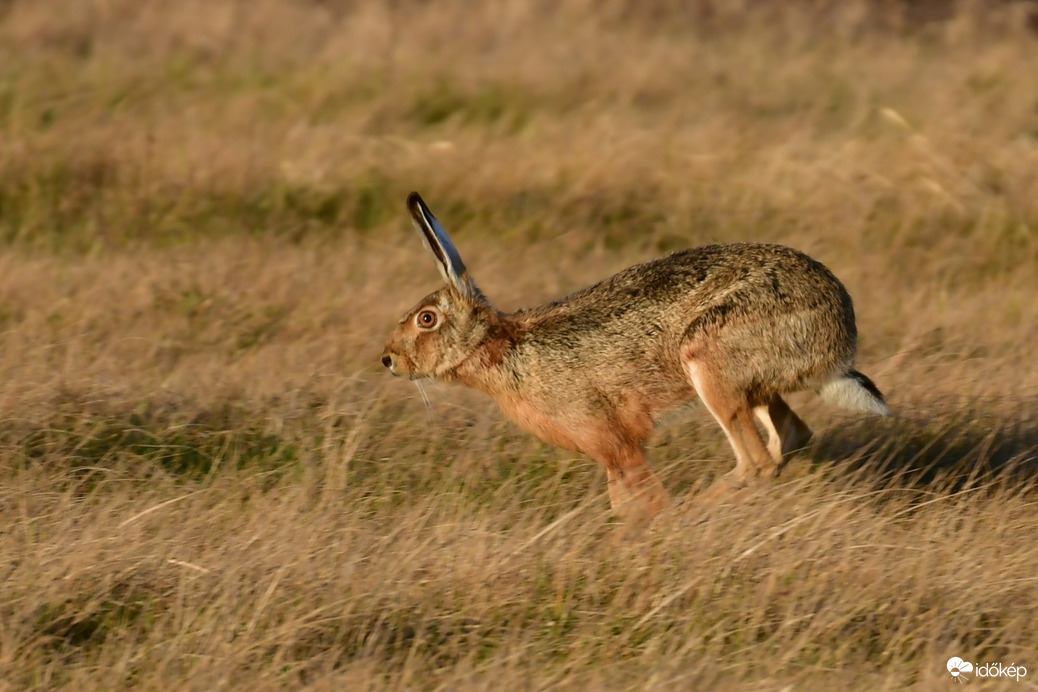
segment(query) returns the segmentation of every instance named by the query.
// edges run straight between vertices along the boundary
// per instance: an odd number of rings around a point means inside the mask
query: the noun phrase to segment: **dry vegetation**
[[[0,689],[747,689],[946,689],[948,656],[1027,666],[1020,690],[1038,682],[1038,79],[1038,44],[1019,10],[961,12],[923,26],[849,2],[813,14],[790,7],[746,14],[672,3],[398,3],[18,0],[0,7]],[[518,431],[478,394],[430,387],[431,407],[377,364],[382,340],[402,311],[439,283],[435,268],[405,220],[403,197],[418,188],[449,227],[486,292],[506,309],[557,296],[641,259],[704,241],[757,239],[796,245],[830,265],[857,298],[863,366],[902,415],[891,424],[845,416],[805,396],[795,400],[819,437],[778,482],[717,506],[697,501],[697,491],[731,466],[730,449],[709,416],[696,409],[660,430],[650,454],[679,507],[644,536],[624,536],[609,514],[603,473],[587,460],[548,448]]]

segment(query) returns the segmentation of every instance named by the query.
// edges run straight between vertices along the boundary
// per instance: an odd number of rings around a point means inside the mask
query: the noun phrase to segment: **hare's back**
[[[801,382],[839,368],[853,357],[856,336],[852,303],[846,289],[823,264],[792,248],[772,244],[738,243],[699,246],[625,269],[610,278],[555,302],[527,313],[538,325],[534,339],[542,347],[565,350],[584,361],[655,362],[656,366],[677,373],[682,349],[697,338],[703,341],[733,370],[743,370],[757,379],[771,377],[785,367],[787,382]]]
[[[568,312],[582,312],[591,317],[618,318],[628,314],[654,316],[662,310],[681,322],[707,311],[719,311],[727,315],[750,313],[761,319],[773,312],[785,314],[790,311],[821,310],[853,319],[853,310],[846,289],[824,265],[798,250],[781,245],[752,243],[707,245],[680,251],[659,259],[633,266],[600,283],[582,290],[553,305]]]
[[[847,290],[829,269],[804,253],[789,247],[771,244],[739,243],[733,244],[704,246],[673,254],[660,260],[646,273],[650,283],[658,276],[672,275],[674,282],[671,286],[670,299],[677,303],[688,304],[693,314],[708,312],[733,318],[744,315],[756,321],[767,321],[769,317],[782,317],[805,312],[822,313],[853,328],[853,307]]]

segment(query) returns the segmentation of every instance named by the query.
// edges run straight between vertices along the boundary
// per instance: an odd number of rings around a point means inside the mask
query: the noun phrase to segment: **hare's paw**
[[[734,469],[713,482],[703,493],[704,498],[710,500],[727,500],[731,499],[748,486],[748,481],[739,473],[739,469]]]
[[[615,514],[626,524],[631,525],[646,526],[662,512],[671,506],[670,498],[654,474],[634,479],[629,475],[623,475],[609,468],[608,473],[608,487],[611,506]]]

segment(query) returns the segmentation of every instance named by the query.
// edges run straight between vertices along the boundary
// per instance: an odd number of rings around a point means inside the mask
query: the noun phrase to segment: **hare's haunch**
[[[416,192],[406,200],[415,225],[435,259],[447,285],[423,299],[401,319],[387,342],[381,361],[394,375],[452,381],[487,392],[520,427],[553,445],[588,454],[607,468],[611,505],[622,517],[652,517],[667,505],[667,495],[648,465],[643,448],[657,421],[670,410],[698,396],[724,429],[738,462],[726,481],[734,486],[777,475],[787,454],[807,444],[812,432],[784,401],[781,395],[810,388],[837,405],[882,415],[891,413],[876,385],[852,367],[857,341],[852,301],[843,285],[825,266],[796,250],[780,245],[745,243],[700,246],[628,268],[610,278],[546,305],[506,314],[493,308],[474,282],[450,238]],[[765,443],[754,421],[755,416],[769,436]]]

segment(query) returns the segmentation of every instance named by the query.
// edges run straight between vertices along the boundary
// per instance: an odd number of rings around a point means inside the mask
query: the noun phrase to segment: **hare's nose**
[[[392,357],[388,353],[384,353],[381,358],[381,362],[386,368],[390,368],[392,365]]]

